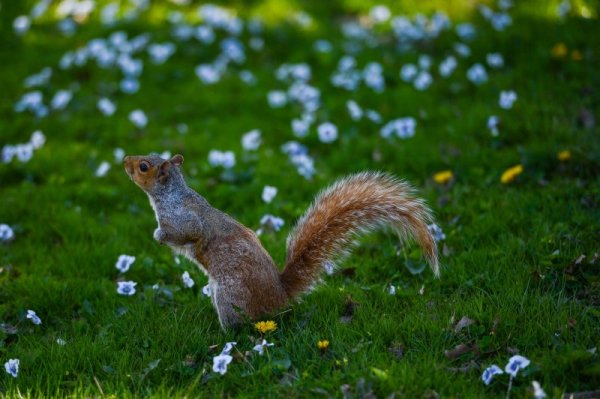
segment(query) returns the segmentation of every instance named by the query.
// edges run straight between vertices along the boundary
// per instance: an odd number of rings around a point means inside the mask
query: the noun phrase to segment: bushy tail
[[[287,242],[286,265],[281,274],[281,280],[289,297],[292,298],[308,290],[318,281],[326,263],[348,254],[357,235],[368,232],[385,225],[389,225],[398,232],[401,240],[412,238],[416,239],[424,251],[426,257],[435,275],[439,277],[436,242],[426,226],[433,221],[430,211],[423,201],[415,196],[413,188],[407,183],[384,173],[363,172],[341,179],[320,193],[289,235]]]

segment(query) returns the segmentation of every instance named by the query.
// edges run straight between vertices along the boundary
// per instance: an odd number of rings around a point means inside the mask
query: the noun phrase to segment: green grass
[[[598,127],[583,128],[578,119],[583,108],[600,117],[598,2],[575,1],[572,15],[562,22],[552,15],[557,2],[521,2],[510,12],[515,23],[504,32],[495,32],[480,16],[470,1],[392,2],[392,12],[414,14],[443,8],[455,22],[473,21],[479,34],[470,44],[472,54],[447,81],[437,77],[437,64],[450,52],[457,35],[448,32],[403,54],[398,53],[384,31],[380,45],[357,53],[359,68],[371,60],[383,63],[387,89],[380,95],[365,87],[353,93],[332,87],[328,80],[343,52],[338,22],[349,16],[368,12],[372,1],[286,2],[270,1],[226,2],[243,16],[268,14],[263,52],[248,51],[243,69],[253,70],[259,83],[249,88],[230,72],[215,86],[202,86],[192,68],[215,57],[218,47],[178,42],[176,54],[164,65],[151,65],[146,55],[139,93],[128,96],[117,92],[120,73],[90,65],[62,72],[56,66],[63,53],[120,28],[134,35],[151,31],[153,43],[171,40],[163,12],[176,6],[160,2],[138,19],[108,28],[98,24],[97,13],[70,38],[57,32],[53,18],[45,17],[23,38],[12,33],[12,20],[32,8],[32,1],[3,2],[0,13],[1,57],[0,145],[26,142],[33,131],[41,128],[48,140],[29,163],[0,164],[0,221],[14,228],[16,239],[0,246],[0,323],[17,327],[16,335],[0,329],[0,367],[10,358],[21,359],[20,376],[13,378],[0,369],[0,397],[112,397],[341,397],[344,384],[354,398],[371,392],[382,397],[505,397],[508,378],[499,375],[488,388],[479,379],[483,369],[494,362],[503,368],[513,351],[528,357],[533,363],[515,379],[512,397],[532,397],[531,380],[538,380],[551,397],[600,387],[600,359],[591,349],[600,346],[600,260],[592,261],[599,250],[600,144]],[[279,265],[284,264],[286,235],[319,190],[347,173],[368,169],[389,171],[414,183],[435,211],[437,221],[448,237],[441,243],[442,277],[437,281],[429,270],[413,275],[405,265],[419,254],[412,247],[400,252],[393,236],[382,232],[366,237],[340,268],[356,271],[332,276],[299,302],[272,316],[279,328],[266,338],[275,345],[266,356],[237,356],[224,377],[212,372],[212,359],[227,341],[237,341],[241,354],[251,349],[259,335],[250,324],[235,332],[222,332],[209,300],[199,292],[207,279],[189,262],[176,263],[170,250],[155,243],[151,236],[156,222],[146,198],[115,162],[105,178],[94,178],[94,171],[119,146],[131,155],[167,150],[185,155],[184,171],[190,185],[217,207],[256,230],[261,216],[269,212],[285,219],[284,229],[260,238]],[[293,137],[289,121],[300,114],[298,108],[269,109],[266,92],[288,87],[274,78],[274,70],[283,62],[310,62],[313,74],[310,83],[321,90],[322,104],[316,119],[336,122],[341,134],[334,144],[319,143],[314,128],[304,142],[314,158],[317,173],[311,181],[301,177],[278,148]],[[44,91],[46,99],[75,83],[79,85],[68,108],[42,119],[12,109],[24,92],[23,79],[49,65],[55,71]],[[384,121],[411,115],[419,121],[414,139],[381,139],[378,126],[368,121],[352,122],[344,105],[349,98],[381,113]],[[399,67],[425,53],[434,58],[434,85],[420,93],[398,79]],[[464,79],[467,68],[490,52],[501,52],[507,65],[498,71],[488,69],[490,81],[477,88]],[[134,297],[117,296],[115,262],[122,252],[138,258],[125,277],[139,283]],[[238,161],[229,180],[207,164],[209,149],[234,150]],[[245,154],[240,145],[241,134],[255,128],[262,130],[263,144],[256,154]],[[552,59],[550,50],[558,41],[582,53],[582,61]],[[316,20],[309,30],[288,22],[290,10],[307,10]],[[498,108],[499,91],[514,88],[519,98],[510,112]],[[119,107],[112,117],[101,116],[95,105],[99,96],[109,96]],[[126,117],[136,107],[144,110],[150,120],[146,129],[136,130]],[[501,172],[520,162],[526,170],[512,184],[500,184]],[[450,360],[443,353],[461,343],[476,344],[480,349]],[[456,177],[450,187],[435,184],[432,174],[449,168]],[[311,45],[318,38],[330,39],[335,49],[329,54],[316,54]],[[501,116],[500,136],[494,139],[485,127],[488,115]],[[260,200],[263,185],[275,185],[280,191],[271,205]],[[359,304],[350,323],[340,323],[349,296]],[[193,290],[183,288],[180,275],[187,270],[197,283]],[[455,333],[454,324],[465,315],[477,323]],[[44,322],[37,327],[24,317],[27,309],[34,309]],[[556,160],[558,151],[570,150],[573,156],[566,163]],[[321,354],[315,343],[329,339],[330,349]],[[151,289],[156,282],[171,291],[172,297]],[[400,360],[387,349],[402,346],[405,353]],[[387,295],[387,284],[399,286],[395,296]],[[570,267],[582,253],[588,257],[576,267]],[[190,128],[185,135],[176,130],[181,122]],[[584,8],[591,18],[577,16]]]

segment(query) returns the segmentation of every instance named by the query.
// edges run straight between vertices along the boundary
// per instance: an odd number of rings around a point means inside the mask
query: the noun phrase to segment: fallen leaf
[[[453,360],[465,354],[472,352],[479,352],[479,349],[475,343],[473,344],[458,344],[453,348],[449,350],[444,351],[444,354],[448,359]]]
[[[454,332],[458,332],[464,328],[465,328],[477,322],[475,321],[466,316],[463,316],[456,324],[454,327]]]

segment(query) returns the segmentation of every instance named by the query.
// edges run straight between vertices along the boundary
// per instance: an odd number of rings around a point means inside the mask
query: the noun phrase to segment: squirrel
[[[167,245],[197,264],[208,277],[212,303],[216,310],[221,327],[225,329],[241,324],[246,316],[255,319],[283,307],[291,300],[310,290],[318,282],[326,264],[348,254],[357,235],[388,225],[396,231],[401,239],[414,238],[423,249],[424,255],[435,275],[439,277],[436,243],[426,224],[433,221],[431,212],[422,199],[417,198],[411,185],[390,175],[379,172],[364,172],[351,175],[336,182],[319,194],[288,236],[285,266],[280,273],[271,257],[263,247],[254,232],[223,212],[211,206],[207,200],[187,185],[180,169],[184,159],[179,153],[167,161],[156,154],[145,156],[128,156],[124,158],[124,167],[129,176],[148,196],[159,226],[154,232],[154,240]]]

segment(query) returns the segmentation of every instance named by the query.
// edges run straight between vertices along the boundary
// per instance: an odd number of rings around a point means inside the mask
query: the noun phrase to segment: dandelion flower
[[[41,319],[37,315],[35,311],[31,310],[27,310],[27,313],[26,318],[31,320],[33,324],[38,325],[42,324],[42,323]]]
[[[502,184],[506,184],[510,183],[515,180],[517,176],[521,174],[523,172],[523,168],[520,164],[512,167],[508,169],[502,174],[501,179],[500,178]]]
[[[493,379],[494,375],[499,375],[504,373],[501,368],[496,365],[492,365],[487,368],[484,371],[481,377],[483,382],[487,385],[489,385]]]
[[[435,182],[442,185],[446,184],[454,178],[453,174],[451,170],[447,170],[439,172],[438,172],[434,174],[433,178]]]
[[[562,163],[571,159],[571,152],[568,150],[562,150],[564,151],[560,151],[557,155],[558,161],[559,159]]]
[[[509,374],[513,377],[516,377],[518,371],[525,368],[530,364],[530,360],[524,357],[519,355],[515,355],[510,358],[508,363],[505,368],[505,372]]]
[[[256,323],[255,324],[255,328],[261,333],[267,333],[276,330],[277,326],[277,323],[271,320],[267,320],[269,321],[260,321]]]
[[[328,349],[330,344],[328,340],[321,340],[317,342],[317,348],[321,350],[322,351],[324,351]]]
[[[4,364],[6,372],[11,375],[15,378],[18,376],[19,368],[19,359],[10,359]]]
[[[551,54],[553,58],[561,59],[565,57],[566,56],[568,52],[568,48],[567,47],[563,42],[559,42],[553,46],[551,50]]]

